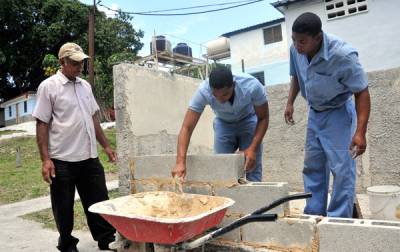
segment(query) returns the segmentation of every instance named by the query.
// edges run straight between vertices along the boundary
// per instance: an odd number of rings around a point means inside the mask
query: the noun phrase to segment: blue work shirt
[[[248,74],[233,74],[234,88],[234,100],[232,105],[229,101],[221,104],[213,95],[208,79],[202,82],[190,102],[189,109],[199,113],[202,113],[206,105],[210,105],[217,118],[227,122],[237,122],[243,120],[243,119],[255,114],[254,106],[259,106],[267,102],[267,96],[265,87],[255,78]]]
[[[354,93],[358,93],[364,90],[368,85],[367,77],[358,60],[358,54],[355,49],[345,42],[335,37],[324,32],[322,45],[318,53],[312,59],[310,63],[305,55],[299,54],[293,45],[290,47],[290,76],[297,77],[302,96],[307,100],[313,110],[322,111],[329,109],[341,107]]]

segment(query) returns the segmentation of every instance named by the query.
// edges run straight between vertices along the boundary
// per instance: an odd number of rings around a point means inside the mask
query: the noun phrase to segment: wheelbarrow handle
[[[279,215],[275,214],[253,214],[251,215],[247,215],[237,220],[226,226],[216,230],[210,234],[212,234],[212,239],[213,239],[231,231],[235,229],[248,223],[255,222],[269,222],[276,221]]]
[[[278,214],[253,214],[251,215],[247,215],[239,219],[224,227],[222,227],[193,241],[189,242],[185,242],[181,244],[178,245],[178,250],[182,250],[193,249],[198,247],[208,242],[209,241],[214,239],[239,227],[252,222],[270,222],[274,221],[278,218]]]
[[[286,202],[293,200],[303,199],[310,198],[312,197],[312,193],[298,193],[300,194],[295,194],[280,198],[271,203],[271,204],[261,208],[253,212],[251,215],[256,215],[264,213]]]
[[[276,207],[277,206],[289,201],[293,200],[310,198],[313,195],[310,193],[298,193],[300,194],[295,194],[284,197],[277,200],[268,205],[257,210],[252,213],[245,216],[239,219],[224,227],[222,227],[195,240],[190,242],[185,242],[178,245],[178,249],[193,249],[198,247],[217,237],[222,235],[250,222],[274,221],[278,218],[277,214],[262,214],[265,212]]]

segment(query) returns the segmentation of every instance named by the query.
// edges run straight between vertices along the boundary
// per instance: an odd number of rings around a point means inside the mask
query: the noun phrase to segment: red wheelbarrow
[[[164,195],[175,194],[171,192],[146,192],[122,197],[97,203],[90,207],[89,211],[100,214],[105,219],[121,234],[127,239],[133,241],[160,244],[170,246],[180,250],[193,249],[199,247],[212,240],[245,224],[253,222],[274,221],[279,217],[275,214],[264,214],[265,212],[291,200],[303,199],[311,197],[311,193],[304,193],[296,194],[281,198],[268,205],[257,210],[243,217],[224,227],[219,228],[200,237],[198,236],[207,230],[216,226],[221,222],[228,208],[234,204],[233,200],[228,198],[222,197],[191,194],[185,194],[185,197],[206,197],[206,199],[211,199],[218,204],[210,209],[197,214],[193,216],[178,218],[151,216],[135,212],[135,200],[150,194]],[[147,202],[157,208],[157,201]],[[122,209],[129,209],[133,210],[130,212],[120,210]],[[189,241],[196,236],[199,238]],[[128,202],[131,202],[129,206]]]

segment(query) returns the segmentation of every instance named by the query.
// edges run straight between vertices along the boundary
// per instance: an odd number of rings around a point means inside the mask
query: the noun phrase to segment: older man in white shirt
[[[52,208],[58,231],[60,235],[57,248],[61,251],[78,251],[76,246],[79,240],[71,235],[73,227],[73,211],[75,187],[79,193],[87,218],[88,225],[93,237],[98,243],[99,249],[104,250],[109,249],[108,244],[114,240],[115,229],[98,215],[88,212],[88,207],[92,204],[109,199],[105,182],[104,170],[98,158],[96,139],[101,144],[111,161],[115,161],[116,155],[110,147],[97,119],[96,113],[99,109],[92,92],[90,84],[86,81],[78,77],[82,71],[84,59],[88,58],[79,45],[72,43],[66,43],[59,50],[59,60],[62,68],[54,75],[43,81],[38,88],[36,106],[32,115],[37,119],[37,140],[42,162],[42,175],[44,180],[50,184],[50,188]]]

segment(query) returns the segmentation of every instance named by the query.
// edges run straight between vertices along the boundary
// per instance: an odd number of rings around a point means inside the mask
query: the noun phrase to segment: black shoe
[[[115,241],[115,237],[113,236],[102,240],[98,242],[98,246],[100,250],[105,250],[114,251],[118,251],[115,249],[110,249],[109,244]]]
[[[76,246],[77,245],[74,245],[70,247],[66,250],[62,252],[79,252]]]
[[[64,238],[64,240],[61,240],[61,238],[58,239],[58,244],[57,248],[62,252],[79,252],[76,246],[79,241],[80,240],[72,236],[69,238]]]

